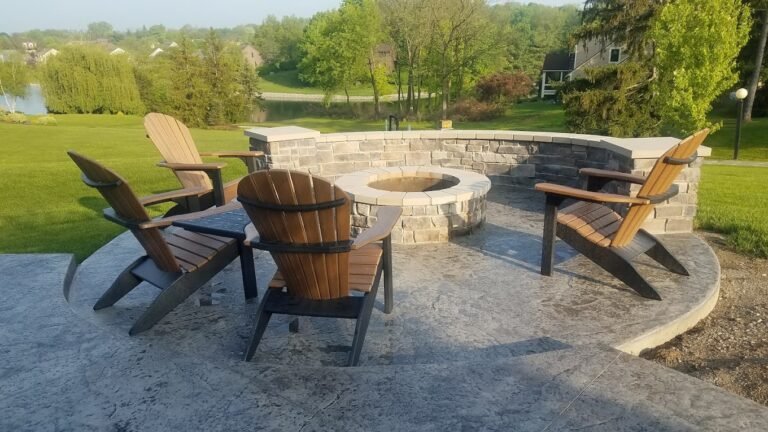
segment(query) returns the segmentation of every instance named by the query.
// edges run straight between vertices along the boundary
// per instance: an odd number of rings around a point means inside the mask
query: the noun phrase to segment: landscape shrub
[[[502,104],[490,102],[485,102],[470,98],[457,101],[452,107],[450,115],[452,120],[461,121],[478,121],[494,119],[500,117],[504,112],[504,108]]]
[[[31,123],[37,125],[51,125],[49,126],[57,125],[57,121],[54,117],[49,115],[44,115],[46,116],[42,116],[33,118]]]
[[[21,113],[9,113],[0,113],[0,121],[8,123],[13,123],[21,124],[29,122],[27,116]]]
[[[498,72],[487,76],[480,79],[476,85],[479,100],[485,102],[517,102],[522,98],[530,95],[534,88],[534,83],[524,72]]]

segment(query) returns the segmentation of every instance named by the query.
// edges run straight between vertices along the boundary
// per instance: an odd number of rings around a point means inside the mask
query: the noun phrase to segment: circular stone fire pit
[[[467,233],[485,221],[486,195],[491,186],[491,181],[483,175],[468,171],[431,166],[422,167],[405,166],[386,168],[374,168],[345,175],[336,180],[336,184],[347,192],[353,200],[351,228],[357,233],[374,224],[379,206],[401,206],[404,212],[392,233],[392,242],[397,243],[425,243],[444,242],[455,236]]]

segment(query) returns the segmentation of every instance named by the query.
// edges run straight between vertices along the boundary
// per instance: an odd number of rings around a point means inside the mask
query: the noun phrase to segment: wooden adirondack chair
[[[70,157],[82,171],[82,179],[85,184],[98,190],[111,207],[104,210],[105,218],[128,228],[146,251],[146,255],[133,262],[121,272],[110,287],[95,304],[94,311],[111,306],[145,280],[161,289],[160,293],[134,324],[128,333],[132,335],[149,329],[238,256],[237,240],[194,233],[179,229],[170,234],[160,230],[175,221],[187,218],[200,217],[201,213],[156,219],[151,219],[143,206],[160,202],[139,199],[124,179],[117,174],[100,164],[73,151],[67,151]],[[213,209],[204,214],[232,210],[236,205]]]
[[[263,151],[240,151],[198,152],[197,148],[187,127],[181,122],[170,116],[159,113],[150,113],[145,116],[144,125],[148,136],[161,154],[164,160],[157,165],[172,170],[185,189],[203,190],[196,194],[197,200],[186,199],[177,201],[178,205],[165,215],[170,215],[196,211],[216,205],[221,205],[234,199],[236,195],[238,179],[227,183],[223,182],[221,171],[227,164],[221,163],[204,163],[200,156],[212,156],[224,158],[233,157],[241,159],[247,166],[249,172],[254,172],[263,166],[262,162],[264,157]]]
[[[655,205],[677,195],[678,187],[672,183],[685,166],[697,159],[696,151],[710,131],[705,129],[685,139],[670,149],[658,160],[646,178],[624,173],[595,169],[581,169],[580,174],[587,177],[587,190],[545,183],[536,185],[536,189],[546,193],[546,202],[541,271],[543,275],[551,276],[554,254],[555,235],[646,298],[661,300],[661,296],[651,284],[643,278],[632,263],[633,259],[642,254],[646,254],[672,272],[683,275],[690,275],[685,268],[655,236],[640,228],[653,209]],[[642,185],[635,197],[597,192],[610,181],[621,181]],[[625,218],[603,203],[624,204],[629,206]],[[566,199],[578,201],[558,211],[558,206]]]
[[[252,358],[272,314],[345,318],[357,320],[348,366],[357,365],[382,272],[384,273],[385,313],[391,313],[393,298],[392,288],[391,231],[402,211],[399,207],[381,207],[378,211],[376,225],[360,234],[354,241],[350,239],[350,198],[343,190],[324,179],[300,172],[274,169],[251,174],[241,181],[238,190],[238,198],[249,215],[261,238],[251,246],[270,252],[278,268],[259,306],[256,326],[245,355],[246,362]],[[297,330],[297,321],[293,321],[291,330]],[[364,295],[351,295],[349,291],[356,291]]]

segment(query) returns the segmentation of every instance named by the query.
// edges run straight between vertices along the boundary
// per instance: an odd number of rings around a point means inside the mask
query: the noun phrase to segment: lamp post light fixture
[[[732,94],[738,103],[738,112],[736,124],[736,135],[734,149],[733,159],[736,160],[738,159],[739,150],[741,134],[741,124],[743,116],[743,110],[744,100],[748,95],[748,90],[744,88],[740,88]]]

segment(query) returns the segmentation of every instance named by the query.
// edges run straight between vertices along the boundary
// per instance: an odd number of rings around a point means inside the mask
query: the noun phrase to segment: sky
[[[337,8],[341,0],[136,0],[35,0],[31,2],[7,0],[3,0],[4,5],[0,10],[0,33],[11,33],[37,29],[54,29],[85,30],[90,22],[107,21],[117,30],[135,29],[156,24],[162,24],[169,28],[179,28],[186,24],[198,27],[231,27],[242,24],[259,23],[270,14],[278,16],[293,15],[304,17],[310,17],[319,11]],[[580,3],[580,0],[518,0],[525,3],[533,2],[555,6],[566,4]]]

